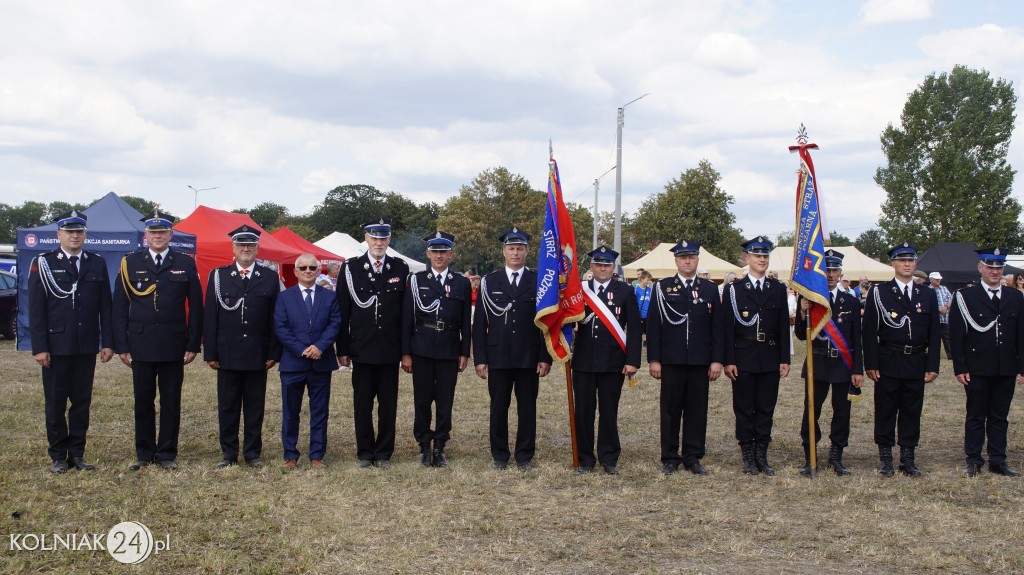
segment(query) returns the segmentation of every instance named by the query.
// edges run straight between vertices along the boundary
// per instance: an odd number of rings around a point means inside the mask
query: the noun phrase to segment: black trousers
[[[696,462],[705,456],[709,385],[708,365],[668,365],[662,364],[662,373],[660,403],[660,422],[662,462],[688,465]],[[680,455],[680,429],[682,423],[682,450]]]
[[[920,437],[920,420],[922,411],[925,385],[923,377],[910,379],[892,377],[881,374],[875,388],[875,426],[874,431],[875,443],[883,447],[891,447],[897,444],[902,447],[914,448],[918,445]]]
[[[534,367],[523,369],[490,369],[488,376],[488,389],[490,397],[490,445],[493,461],[507,462],[511,456],[508,437],[508,412],[513,391],[516,397],[518,418],[515,451],[516,462],[530,462],[535,454],[537,409],[536,405],[539,389],[539,377]]]
[[[399,363],[373,364],[353,362],[352,376],[355,437],[357,448],[357,457],[361,460],[390,460],[394,450],[398,394],[398,377]],[[377,403],[377,431],[375,435],[373,423],[373,408],[375,399]]]
[[[965,386],[967,404],[966,409],[965,437],[964,446],[967,463],[984,464],[981,452],[987,436],[987,450],[990,465],[1003,464],[1006,460],[1007,434],[1007,418],[1015,389],[1015,376],[984,376],[972,375],[969,385]]]
[[[847,398],[850,387],[850,382],[829,382],[822,380],[814,380],[814,406],[815,428],[815,443],[821,440],[821,429],[818,423],[826,397],[831,389],[831,403],[833,411],[829,438],[832,445],[843,448],[847,447],[850,431],[851,403]],[[808,417],[807,408],[809,400],[805,384],[804,389],[804,407],[801,426],[802,445],[806,447],[810,445],[808,430]]]
[[[135,440],[137,457],[139,461],[172,460],[176,459],[180,426],[181,395],[183,378],[184,364],[182,360],[167,362],[146,362],[135,360],[132,364],[135,405]],[[157,437],[154,402],[156,397],[159,388],[160,413],[159,430],[159,441]]]
[[[616,466],[621,452],[617,423],[618,408],[625,375],[620,372],[611,372],[599,373],[578,371],[573,369],[573,385],[576,435],[579,465],[583,467],[593,467],[598,461],[605,465]],[[600,411],[600,418],[597,428],[597,459],[594,455],[595,435],[595,409]]]
[[[945,353],[947,359],[952,359],[951,349],[950,344],[950,326],[948,322],[946,323],[940,323],[940,336],[943,346]]]
[[[733,394],[733,406],[736,419],[736,437],[739,443],[743,444],[755,441],[770,442],[774,412],[778,397],[780,381],[780,373],[777,369],[770,372],[758,372],[738,371],[737,379],[732,382]]]
[[[428,443],[433,441],[442,445],[449,440],[452,423],[451,419],[458,371],[458,360],[435,359],[413,354],[413,371],[412,375],[414,396],[414,418],[413,433],[417,443]],[[432,414],[432,404],[436,406],[436,428],[431,430]]]
[[[224,459],[235,461],[239,454],[239,427],[242,414],[244,412],[244,437],[242,453],[244,459],[249,460],[260,457],[262,450],[262,430],[265,408],[267,370],[229,370],[221,368],[217,371],[218,415],[221,448]]]
[[[45,419],[48,444],[48,454],[52,461],[84,456],[86,442],[86,434],[89,426],[90,410],[96,358],[96,354],[56,355],[50,354],[50,368],[42,368]]]

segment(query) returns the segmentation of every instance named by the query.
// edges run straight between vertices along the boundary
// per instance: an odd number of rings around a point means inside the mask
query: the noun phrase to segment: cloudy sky
[[[875,224],[883,194],[871,178],[883,159],[878,136],[889,122],[897,123],[908,94],[929,74],[964,64],[1012,82],[1019,95],[1024,73],[1024,4],[1017,1],[871,0],[865,2],[747,1],[410,1],[32,2],[0,0],[0,202],[93,200],[109,191],[154,199],[180,218],[192,212],[195,186],[201,204],[228,209],[272,201],[304,214],[338,184],[367,184],[423,201],[442,202],[484,169],[503,165],[544,190],[549,137],[553,141],[567,199],[593,206],[593,181],[615,165],[616,109],[640,95],[649,95],[625,108],[622,172],[623,208],[628,211],[705,157],[723,174],[723,188],[737,199],[733,210],[747,235],[791,230],[797,158],[788,152],[801,122],[821,149],[813,156],[831,227],[853,237]],[[615,173],[600,180],[600,209],[614,206]],[[1024,149],[1018,129],[1009,161],[1024,170]]]

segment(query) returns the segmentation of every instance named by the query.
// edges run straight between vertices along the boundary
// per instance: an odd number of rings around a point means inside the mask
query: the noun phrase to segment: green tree
[[[1017,251],[1024,246],[1019,218],[1022,206],[1010,195],[1014,173],[1006,158],[1014,123],[1016,97],[1011,83],[1001,79],[992,80],[986,70],[974,70],[958,65],[950,73],[932,74],[910,95],[903,109],[900,127],[889,124],[880,137],[887,163],[876,170],[875,180],[887,193],[878,224],[888,242],[910,241],[923,250],[937,242],[974,242],[981,245],[1000,245]]]
[[[722,177],[707,160],[702,160],[697,167],[686,170],[678,179],[673,179],[665,186],[665,190],[647,198],[637,212],[632,228],[640,244],[648,245],[660,242],[674,242],[684,238],[696,241],[713,254],[728,261],[737,261],[740,254],[740,245],[743,241],[741,230],[735,227],[735,217],[728,208],[735,200],[718,185]]]
[[[882,231],[878,228],[871,228],[861,233],[857,238],[854,244],[857,249],[866,255],[880,261],[886,256],[890,247],[886,240]]]
[[[139,197],[131,196],[120,196],[120,199],[144,215],[151,214],[154,210],[159,208],[159,204],[155,202]]]
[[[785,231],[778,234],[775,239],[775,245],[780,247],[784,246],[789,247],[795,246],[795,231]]]
[[[314,208],[307,223],[324,236],[336,231],[347,233],[358,240],[363,237],[362,225],[374,218],[385,217],[395,219],[393,215],[385,213],[385,194],[372,186],[363,184],[339,186],[328,192],[323,202]],[[397,222],[393,221],[393,228],[397,228]]]
[[[62,201],[53,201],[47,207],[44,219],[48,222],[54,221],[59,217],[73,210],[82,210],[89,206],[86,204],[77,203],[73,204]]]
[[[16,232],[18,228],[28,228],[37,227],[50,222],[47,216],[47,205],[41,202],[27,201],[19,206],[10,206],[6,204],[0,204],[0,243],[16,243]]]
[[[289,215],[288,209],[284,206],[271,202],[263,202],[250,209],[243,208],[232,210],[233,213],[247,214],[252,218],[257,225],[268,231],[272,228],[276,229],[283,226],[278,224],[278,220]]]

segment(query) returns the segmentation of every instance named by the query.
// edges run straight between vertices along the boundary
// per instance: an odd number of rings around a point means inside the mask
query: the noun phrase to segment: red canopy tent
[[[257,259],[275,262],[280,266],[281,276],[287,286],[295,285],[297,281],[293,270],[295,259],[306,251],[283,242],[268,233],[259,226],[246,214],[240,214],[199,206],[191,215],[177,223],[173,228],[196,236],[196,264],[205,290],[208,276],[213,269],[231,263],[234,258],[231,238],[227,234],[244,224],[259,230],[261,234]]]
[[[331,261],[344,262],[345,258],[315,245],[286,227],[282,227],[270,234],[282,242],[305,252],[314,254],[320,261]]]

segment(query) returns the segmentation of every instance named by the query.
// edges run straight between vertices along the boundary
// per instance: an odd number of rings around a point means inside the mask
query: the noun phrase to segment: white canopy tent
[[[654,250],[642,257],[628,264],[623,266],[623,272],[627,279],[635,279],[640,268],[647,270],[656,279],[668,277],[678,273],[674,256],[670,249],[676,244],[672,243],[661,243]],[[698,268],[707,270],[710,274],[712,280],[720,283],[727,272],[731,271],[740,274],[741,268],[717,257],[701,247],[700,250]]]
[[[843,267],[843,274],[849,277],[855,283],[861,276],[865,276],[873,283],[892,279],[894,275],[892,266],[878,262],[860,251],[854,246],[832,246],[825,249],[833,249],[844,254]],[[774,248],[770,255],[769,270],[778,272],[779,280],[785,282],[791,279],[794,250],[792,246]]]
[[[314,245],[342,256],[346,258],[357,257],[366,252],[368,248],[366,242],[360,242],[348,234],[339,232],[334,232],[329,235],[315,242]],[[426,264],[415,260],[404,255],[389,247],[387,250],[387,257],[399,258],[407,262],[412,273],[426,270]]]

